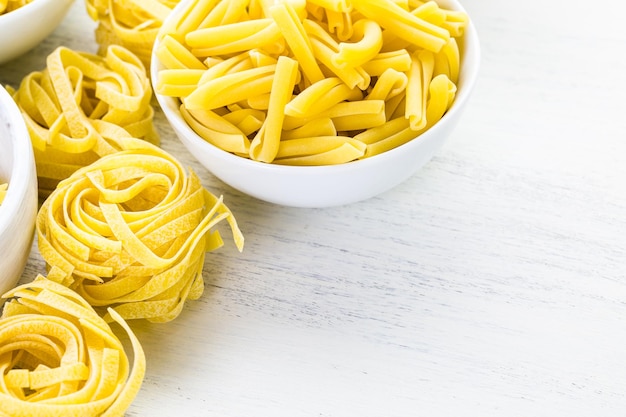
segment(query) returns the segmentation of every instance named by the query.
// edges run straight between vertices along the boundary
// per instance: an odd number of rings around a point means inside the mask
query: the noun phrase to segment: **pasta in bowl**
[[[232,187],[260,199],[282,205],[302,207],[322,207],[347,204],[375,196],[401,183],[432,158],[458,121],[477,76],[480,55],[477,34],[463,7],[454,0],[429,1],[407,0],[404,4],[390,0],[362,1],[321,0],[272,2],[254,1],[225,2],[187,0],[180,3],[164,23],[155,41],[151,67],[152,82],[161,108],[181,141],[210,172]]]

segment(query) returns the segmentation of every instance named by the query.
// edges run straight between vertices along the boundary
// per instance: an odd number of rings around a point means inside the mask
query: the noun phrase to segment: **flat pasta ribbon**
[[[243,248],[243,237],[232,214],[223,201],[203,188],[198,177],[193,172],[187,173],[176,159],[158,147],[137,139],[127,138],[121,140],[124,150],[103,157],[89,165],[80,169],[59,184],[53,193],[46,199],[38,213],[36,225],[39,251],[49,266],[55,267],[58,273],[49,278],[75,290],[96,308],[110,307],[126,319],[144,318],[154,322],[170,321],[179,315],[187,299],[196,299],[203,293],[204,283],[202,274],[206,252],[222,247],[223,243],[217,224],[225,220],[229,225],[238,249]]]
[[[132,351],[132,364],[122,343],[110,327],[83,298],[71,290],[40,275],[33,282],[16,287],[3,295],[6,300],[0,320],[0,416],[23,417],[50,417],[63,415],[69,417],[122,417],[140,389],[145,375],[146,361],[141,344],[128,325],[114,310],[110,311],[111,319],[120,325],[130,340]]]
[[[151,105],[152,89],[143,64],[132,52],[120,46],[110,46],[104,56],[75,51],[65,47],[59,47],[47,57],[47,66],[44,70],[31,73],[23,78],[18,89],[11,92],[23,115],[32,141],[38,177],[40,195],[46,196],[55,188],[59,181],[66,178],[79,168],[87,165],[101,157],[123,149],[116,137],[134,137],[158,144],[158,136],[153,123],[154,110]]]
[[[86,7],[89,15],[98,25],[95,31],[96,41],[99,45],[98,53],[103,55],[111,45],[120,45],[130,50],[139,57],[146,67],[149,68],[152,47],[157,34],[165,19],[180,0],[85,0]]]
[[[301,165],[331,165],[367,158],[401,145],[417,137],[440,120],[453,102],[459,75],[461,54],[456,39],[463,35],[468,19],[465,13],[442,8],[435,1],[351,0],[281,0],[273,2],[258,0],[196,0],[189,3],[178,16],[160,29],[155,53],[161,63],[155,88],[159,94],[179,98],[181,115],[196,133],[210,143],[228,152],[265,163]]]

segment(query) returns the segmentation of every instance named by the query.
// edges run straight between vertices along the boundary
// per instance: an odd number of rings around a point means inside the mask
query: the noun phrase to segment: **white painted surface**
[[[358,204],[328,209],[282,208],[246,197],[216,180],[191,158],[158,113],[164,147],[198,171],[205,185],[217,194],[223,193],[248,239],[242,255],[231,244],[206,258],[206,293],[172,323],[155,325],[140,322],[132,323],[147,351],[148,371],[141,393],[128,411],[128,416],[306,416],[371,417],[454,416],[624,416],[626,412],[626,160],[626,27],[621,20],[626,7],[616,0],[509,3],[493,0],[464,2],[482,37],[482,72],[468,108],[450,141],[424,169],[390,192]],[[45,43],[21,59],[0,67],[0,82],[15,84],[30,70],[41,69],[46,54],[59,44],[94,52],[93,26],[78,1],[61,27]],[[30,280],[45,268],[34,246],[23,281]]]

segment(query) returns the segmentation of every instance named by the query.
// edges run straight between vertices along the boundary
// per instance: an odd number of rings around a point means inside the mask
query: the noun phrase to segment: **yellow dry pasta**
[[[308,16],[312,17],[316,20],[321,22],[327,19],[329,9],[323,7],[318,4],[316,4],[311,1],[307,1],[305,8],[307,12]]]
[[[264,123],[252,141],[250,147],[250,155],[252,159],[264,162],[272,162],[277,154],[280,143],[282,126],[286,111],[286,106],[291,98],[293,89],[298,79],[297,72],[298,68],[298,64],[295,60],[285,56],[281,56],[277,62],[275,75],[272,83],[268,106],[266,123]]]
[[[338,131],[347,132],[357,132],[386,123],[386,119],[384,103],[380,100],[380,105],[372,108],[371,109],[365,108],[359,112],[358,110],[353,112],[352,109],[349,109],[350,114],[346,114],[338,116],[332,117],[333,124]],[[345,104],[353,104],[357,102],[347,103]]]
[[[243,237],[232,214],[223,201],[203,188],[198,177],[193,172],[187,173],[176,159],[156,146],[134,138],[120,139],[124,150],[103,157],[89,165],[80,169],[61,182],[45,201],[38,213],[36,224],[39,251],[48,265],[58,271],[53,279],[74,290],[100,311],[108,306],[126,319],[144,318],[156,322],[170,321],[178,317],[187,299],[197,299],[203,292],[203,270],[205,254],[222,246],[223,242],[217,227],[220,222],[226,221],[230,227],[238,250],[243,248]]]
[[[352,37],[354,33],[354,29],[352,19],[352,15],[347,12],[341,12],[329,9],[325,9],[326,15],[326,19],[328,23],[328,29],[330,33],[334,33],[339,41],[347,41]]]
[[[156,49],[155,53],[160,62],[168,69],[200,69],[205,70],[206,68],[205,64],[193,54],[183,45],[172,36],[166,36],[161,41]]]
[[[450,33],[445,29],[428,22],[412,14],[400,6],[392,0],[352,0],[352,4],[355,9],[366,17],[376,21],[384,28],[401,38],[412,44],[437,53],[450,38]]]
[[[466,14],[439,6],[436,1],[403,0],[236,0],[193,0],[159,32],[159,44],[155,51],[161,61],[155,89],[158,93],[177,98],[184,118],[192,129],[208,142],[236,155],[267,163],[318,165],[342,163],[374,155],[414,139],[438,121],[451,105],[459,76],[462,52],[458,42],[469,22]],[[343,140],[330,148],[313,142],[332,136],[355,138],[360,144]],[[308,150],[306,154],[290,154],[287,150],[295,146]],[[287,61],[291,62],[289,71],[285,70]]]
[[[233,23],[194,30],[185,36],[185,43],[191,48],[191,52],[196,56],[226,55],[246,51],[257,48],[262,48],[267,45],[276,44],[281,38],[281,33],[278,26],[272,19],[266,18]]]
[[[314,119],[298,127],[288,130],[283,130],[281,140],[285,140],[302,138],[313,137],[333,136],[337,135],[337,130],[331,118],[327,117],[320,118]]]
[[[440,59],[440,61],[443,60],[447,65],[448,70],[447,74],[451,81],[456,84],[458,80],[460,68],[460,54],[456,40],[452,37],[449,42],[443,47],[440,54],[446,55],[444,59]]]
[[[383,135],[381,131],[369,133],[366,131],[355,137],[367,143],[367,148],[364,157],[370,157],[397,147],[411,140],[415,137],[416,132],[410,125],[406,127],[400,122],[401,118],[390,121],[384,126],[388,129]],[[416,133],[418,134],[428,129],[442,117],[453,101],[456,91],[456,85],[450,81],[446,75],[440,74],[431,79],[428,86],[429,96],[424,118],[426,122],[422,128]],[[381,129],[377,127],[371,130]]]
[[[328,165],[342,164],[359,158],[364,155],[364,145],[360,143],[344,143],[339,146],[328,151],[309,155],[275,159],[275,164],[290,165],[307,165],[312,166],[329,164]]]
[[[404,93],[408,84],[408,77],[405,73],[397,71],[391,68],[389,68],[379,76],[366,97],[369,100],[387,100],[391,98]]]
[[[351,98],[358,99],[362,97],[361,90],[350,88],[338,78],[330,77],[319,81],[309,86],[287,104],[284,111],[287,116],[298,117],[308,117],[315,116],[327,110],[340,102],[344,102]]]
[[[245,100],[247,97],[270,93],[273,82],[276,65],[269,65],[262,67],[248,69],[223,75],[224,76],[199,83],[197,89],[183,99],[184,105],[189,109],[214,109]]]
[[[322,8],[325,9],[338,12],[349,12],[352,10],[351,1],[349,0],[309,0],[309,2]]]
[[[350,137],[334,135],[332,136],[326,136],[303,138],[281,141],[278,151],[276,156],[277,160],[314,155],[332,151],[345,145],[350,145],[361,152],[365,152],[365,145],[361,142]]]
[[[408,82],[406,92],[406,100],[405,117],[409,119],[411,128],[416,131],[421,130],[426,124],[426,104],[428,96],[427,91],[432,77],[434,66],[434,61],[433,54],[429,51],[425,50],[413,54],[411,68],[408,77]]]
[[[353,28],[353,42],[341,42],[337,53],[332,58],[335,64],[340,67],[348,66],[353,67],[360,66],[374,58],[381,50],[383,44],[382,29],[375,21],[366,19],[360,19],[354,23]]]
[[[358,87],[363,90],[367,89],[370,83],[371,79],[370,75],[360,66],[338,66],[334,58],[339,50],[339,45],[333,37],[323,28],[316,22],[307,19],[302,23],[309,37],[314,56],[319,62],[351,88]]]
[[[95,30],[96,40],[100,47],[99,53],[104,55],[110,45],[120,45],[130,50],[140,58],[148,69],[150,63],[152,48],[158,32],[167,16],[181,0],[84,0],[89,16],[99,24]]]
[[[275,62],[271,62],[263,65],[256,65],[255,61],[252,58],[250,53],[242,53],[225,59],[217,58],[207,58],[205,62],[208,68],[205,72],[204,76],[201,78],[200,83],[203,84],[208,81],[218,79],[218,78],[230,73],[235,73],[238,71],[260,67],[267,65],[275,64]]]
[[[237,127],[210,110],[188,110],[184,105],[180,105],[180,110],[183,117],[192,128],[203,138],[208,142],[216,146],[229,152],[240,154],[248,154],[250,147],[250,141],[244,133]]]
[[[191,31],[198,29],[203,20],[204,20],[219,1],[220,0],[193,0],[176,21],[171,21],[169,27],[163,27],[169,32],[171,31],[175,38],[184,38],[185,34]]]
[[[307,36],[301,21],[296,14],[296,12],[290,3],[277,3],[270,7],[271,16],[277,24],[285,39],[299,63],[303,74],[309,83],[314,83],[323,79],[324,77],[318,63],[315,59],[313,53],[308,36]]]
[[[371,157],[397,147],[411,140],[415,137],[415,131],[411,127],[407,127],[390,135],[385,137],[381,140],[367,145],[364,157]]]
[[[226,2],[221,2],[215,5],[215,6],[200,24],[199,28],[227,24],[241,20],[245,20],[245,16],[243,16],[247,2],[246,0],[231,0]]]
[[[436,2],[431,0],[417,6],[412,12],[413,15],[448,30],[452,36],[456,37],[461,35],[464,27],[467,25],[468,18],[465,13],[439,8]]]
[[[192,93],[197,87],[205,71],[200,69],[172,69],[162,71],[156,88],[164,94],[180,97],[184,97]]]
[[[373,77],[382,75],[387,69],[393,69],[400,72],[407,72],[410,70],[411,62],[411,56],[406,49],[402,49],[386,52],[381,52],[370,61],[362,65],[363,70]]]
[[[60,180],[68,177],[71,173],[103,156],[121,150],[117,136],[141,138],[153,143],[158,143],[158,136],[153,123],[154,110],[151,105],[152,89],[143,64],[132,52],[120,46],[114,45],[109,47],[105,57],[73,50],[60,46],[47,57],[47,65],[44,70],[33,72],[23,78],[17,90],[11,89],[12,95],[19,107],[26,122],[33,145],[38,177],[40,195],[47,196]]]
[[[33,282],[16,287],[3,295],[6,300],[0,321],[0,416],[23,417],[37,416],[41,417],[66,416],[86,417],[123,416],[141,388],[145,373],[146,361],[141,344],[128,325],[115,311],[110,310],[111,319],[119,324],[130,341],[132,355],[126,352],[124,345],[109,326],[82,297],[64,286],[39,275]]]

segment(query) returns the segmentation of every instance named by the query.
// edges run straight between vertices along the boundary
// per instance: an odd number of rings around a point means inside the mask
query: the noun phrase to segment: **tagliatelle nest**
[[[234,217],[223,201],[203,188],[198,177],[192,171],[189,175],[175,158],[157,147],[136,139],[122,139],[121,143],[126,150],[105,156],[62,181],[41,207],[36,223],[39,249],[47,264],[57,268],[57,273],[47,277],[74,289],[92,305],[98,307],[112,307],[125,319],[144,318],[157,322],[170,321],[179,315],[186,300],[198,298],[203,292],[203,270],[205,253],[224,245],[219,233],[214,227],[223,220],[228,222],[239,250],[243,248],[243,238]]]
[[[114,138],[121,136],[140,138],[158,144],[158,134],[153,125],[154,112],[150,103],[152,91],[145,67],[132,52],[120,46],[110,46],[104,56],[75,51],[65,47],[59,47],[47,57],[47,67],[42,71],[32,72],[22,80],[17,90],[10,89],[11,94],[21,110],[31,137],[36,163],[40,195],[48,195],[59,181],[66,178],[79,168],[87,165],[102,156],[121,150]]]
[[[148,68],[153,44],[157,34],[165,19],[180,0],[85,0],[87,10],[92,19],[98,22],[96,33],[96,40],[100,47],[101,54],[111,45],[121,45],[127,48],[137,55]]]
[[[5,304],[0,322],[0,416],[23,417],[46,417],[50,416],[79,417],[121,417],[134,399],[141,387],[145,372],[145,356],[139,341],[123,319],[112,310],[111,317],[126,331],[132,346],[132,366],[122,343],[107,324],[83,298],[63,286],[39,276],[34,282],[17,287],[2,296],[11,299]]]

